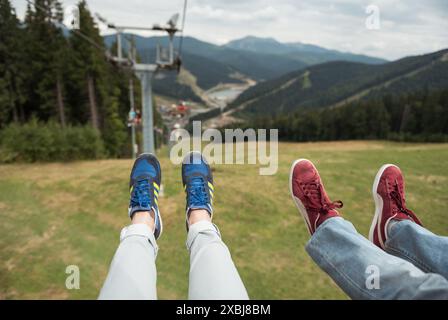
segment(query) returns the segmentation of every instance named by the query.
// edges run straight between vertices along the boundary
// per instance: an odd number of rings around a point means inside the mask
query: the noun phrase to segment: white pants
[[[191,225],[187,238],[187,247],[190,253],[189,294],[189,299],[206,299],[210,300],[233,299],[248,299],[248,294],[233,262],[227,246],[222,242],[220,232],[215,225],[209,222],[203,221]],[[109,272],[98,299],[157,299],[156,282],[157,277],[155,261],[158,249],[154,235],[145,224],[134,224],[122,229],[120,240],[121,242],[112,261]]]

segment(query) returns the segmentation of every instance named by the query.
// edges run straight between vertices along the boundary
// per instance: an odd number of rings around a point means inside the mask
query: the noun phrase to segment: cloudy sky
[[[405,56],[430,52],[448,47],[448,0],[272,0],[189,0],[185,30],[186,35],[217,44],[222,44],[234,39],[250,35],[262,37],[271,37],[283,42],[301,42],[315,44],[328,48],[381,57],[392,60]],[[174,12],[181,12],[184,0],[87,0],[91,11],[100,13],[114,23],[141,26],[150,26],[154,23],[164,23]],[[375,5],[379,10],[380,25],[378,29],[366,28],[366,19],[371,22],[372,13],[365,10],[370,5]],[[21,18],[26,6],[26,0],[11,0]],[[77,1],[63,0],[63,5],[67,6]]]

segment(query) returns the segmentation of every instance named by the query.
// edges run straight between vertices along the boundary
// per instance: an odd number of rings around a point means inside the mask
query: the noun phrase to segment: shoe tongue
[[[304,170],[300,173],[301,175],[303,180],[309,182],[314,182],[318,183],[320,180],[318,174],[313,170]]]
[[[141,175],[137,176],[134,180],[134,181],[139,182],[146,181],[144,180],[149,180],[149,177],[146,175]]]
[[[203,186],[204,182],[202,177],[198,176],[194,177],[192,177],[190,181],[190,185],[193,187],[199,187]]]

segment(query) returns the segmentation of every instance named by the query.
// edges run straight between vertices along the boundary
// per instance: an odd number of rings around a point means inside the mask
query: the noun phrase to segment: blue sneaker
[[[161,170],[160,163],[154,155],[146,153],[147,154],[141,154],[135,161],[130,176],[130,200],[128,212],[131,219],[135,212],[153,210],[155,217],[155,226],[154,235],[157,240],[160,236],[163,228],[162,221],[158,206],[158,197],[160,189],[161,179]]]
[[[213,194],[214,190],[212,173],[209,165],[200,152],[195,151],[191,152],[184,158],[182,166],[182,180],[187,199],[186,200],[186,208],[187,230],[188,228],[188,222],[189,214],[192,209],[203,209],[208,211],[211,218],[213,213],[213,209],[212,205],[213,201]]]

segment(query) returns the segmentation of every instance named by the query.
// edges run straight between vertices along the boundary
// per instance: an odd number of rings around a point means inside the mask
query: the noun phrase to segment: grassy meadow
[[[396,163],[405,172],[408,207],[416,212],[426,226],[434,232],[446,235],[448,231],[448,144],[409,144],[358,141],[322,143],[279,143],[279,170],[275,176],[259,176],[259,165],[214,165],[215,189],[215,219],[230,250],[251,298],[256,299],[347,299],[346,295],[313,262],[304,249],[309,235],[290,197],[288,186],[289,167],[294,159],[304,157],[314,161],[322,176],[328,193],[333,200],[341,199],[344,203],[343,216],[352,221],[362,235],[367,235],[374,209],[371,193],[371,185],[378,168],[385,163]],[[133,160],[102,160],[62,163],[0,165],[0,299],[95,299],[107,274],[109,265],[119,241],[119,231],[130,221],[127,215],[128,195],[128,176]],[[164,195],[159,202],[164,222],[164,233],[159,241],[158,270],[158,294],[160,299],[187,299],[189,258],[185,245],[184,194],[181,184],[180,166],[171,165],[165,148],[159,154],[163,172]],[[68,291],[65,286],[65,267],[73,264],[79,266],[81,274],[81,289]]]

